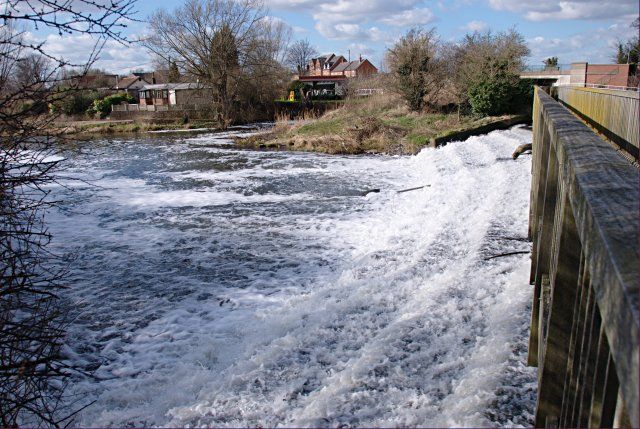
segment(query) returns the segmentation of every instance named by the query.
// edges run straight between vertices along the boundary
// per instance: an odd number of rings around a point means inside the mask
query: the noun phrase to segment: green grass
[[[407,136],[407,141],[412,144],[420,146],[425,145],[429,142],[429,136],[422,134],[423,135],[411,134]]]
[[[323,118],[318,120],[304,125],[297,130],[297,134],[308,135],[316,135],[339,134],[343,132],[345,127],[345,119],[341,118]]]

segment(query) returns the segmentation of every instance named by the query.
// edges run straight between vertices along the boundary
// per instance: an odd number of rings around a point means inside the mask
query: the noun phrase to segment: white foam
[[[78,261],[70,297],[84,312],[72,336],[86,347],[96,347],[102,362],[95,374],[103,381],[79,380],[74,388],[98,402],[83,411],[78,422],[81,426],[340,426],[530,426],[535,373],[526,367],[519,348],[525,340],[530,296],[527,255],[484,260],[494,254],[527,249],[529,244],[504,238],[526,236],[530,160],[502,161],[518,145],[532,138],[529,131],[516,128],[421,152],[413,157],[336,157],[295,153],[227,153],[224,163],[244,166],[222,171],[188,170],[182,163],[178,172],[151,169],[141,178],[126,175],[105,179],[109,186],[84,197],[69,213],[51,215],[51,224],[58,241],[81,243],[87,256]],[[382,187],[381,192],[362,198],[356,191]],[[73,351],[74,359],[90,361],[93,353]],[[502,387],[509,383],[516,395],[505,399]],[[400,194],[394,191],[425,185],[430,186]]]

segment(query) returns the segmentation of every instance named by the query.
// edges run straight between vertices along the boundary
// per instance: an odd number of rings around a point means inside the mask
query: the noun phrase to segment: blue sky
[[[379,66],[387,48],[393,45],[394,41],[409,28],[416,25],[435,28],[442,41],[458,41],[466,32],[489,29],[499,31],[514,27],[523,34],[531,51],[528,64],[539,64],[548,56],[558,56],[560,63],[587,61],[594,63],[609,63],[617,41],[629,39],[636,32],[629,25],[638,16],[639,0],[573,0],[559,1],[537,0],[445,0],[438,1],[411,0],[265,0],[269,15],[282,20],[293,28],[292,39],[308,38],[320,53],[333,52],[347,56],[349,48],[353,59],[361,54]],[[152,67],[151,57],[143,48],[136,45],[125,47],[109,41],[96,66],[115,72],[124,73],[134,69],[148,69]],[[55,35],[49,35],[47,43],[51,52],[79,62],[92,48],[92,40],[87,36],[68,36],[62,39]],[[137,18],[144,20],[159,6],[170,10],[180,5],[183,0],[137,0]],[[133,23],[128,30],[134,38],[144,34],[146,30],[145,23]]]

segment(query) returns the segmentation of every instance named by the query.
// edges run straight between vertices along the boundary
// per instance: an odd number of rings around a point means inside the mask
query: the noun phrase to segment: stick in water
[[[422,189],[426,187],[430,187],[430,185],[424,185],[422,186],[417,187],[401,190],[397,191],[397,193],[402,193],[417,190]]]
[[[483,259],[486,261],[489,260],[496,258],[514,255],[523,254],[527,254],[531,252],[529,251],[518,251],[516,252],[512,252],[496,255]]]

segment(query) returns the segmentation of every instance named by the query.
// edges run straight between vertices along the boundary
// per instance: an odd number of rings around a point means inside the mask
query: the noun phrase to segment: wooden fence
[[[535,427],[640,427],[639,400],[639,280],[638,271],[639,179],[638,170],[564,107],[540,89],[536,88],[533,113],[534,136],[529,234],[533,242],[531,278],[534,289],[529,357],[529,364],[538,366],[538,396]]]
[[[637,159],[639,154],[640,134],[640,93],[636,91],[615,90],[569,86],[558,86],[558,99],[564,104]]]

